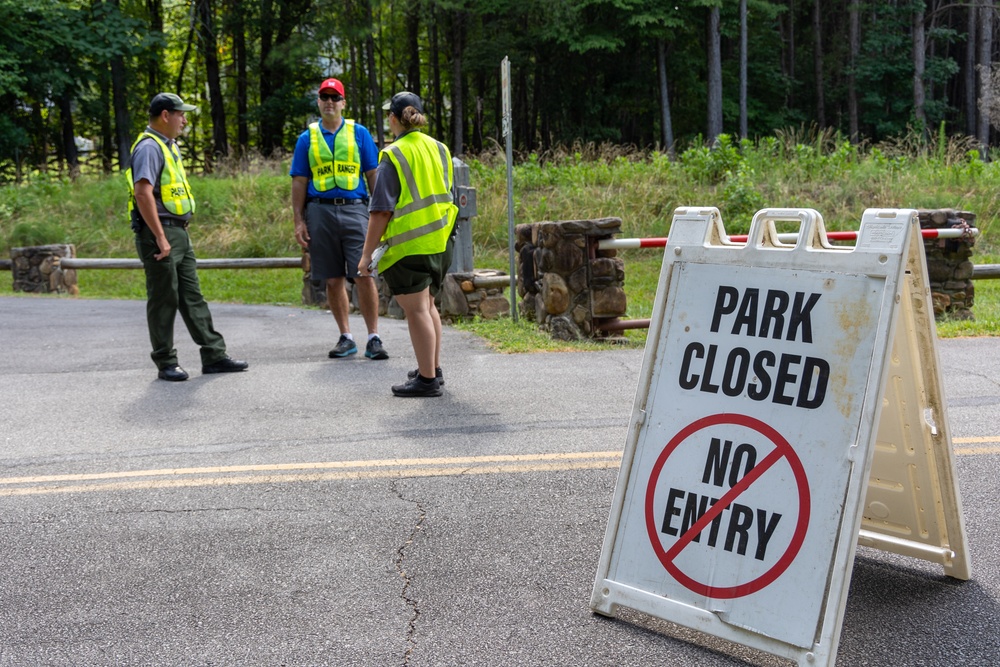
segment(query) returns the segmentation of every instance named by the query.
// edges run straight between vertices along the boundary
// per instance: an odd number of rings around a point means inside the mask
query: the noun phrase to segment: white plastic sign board
[[[593,611],[612,616],[621,605],[812,666],[834,664],[864,501],[905,267],[917,221],[913,210],[867,210],[854,248],[834,248],[827,242],[821,216],[811,209],[763,210],[754,217],[746,245],[729,243],[717,209],[677,209],[671,228],[622,464],[591,602]],[[780,243],[776,222],[799,224],[798,243]]]
[[[922,240],[914,234],[901,291],[900,308],[885,384],[882,406],[858,544],[938,563],[948,576],[964,580],[971,578],[969,552],[955,470],[954,455],[936,348],[936,335]]]

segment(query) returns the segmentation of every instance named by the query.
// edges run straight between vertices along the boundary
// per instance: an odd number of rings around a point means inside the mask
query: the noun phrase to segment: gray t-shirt
[[[133,184],[143,179],[152,184],[158,214],[161,219],[166,218],[188,222],[193,214],[189,213],[179,216],[168,211],[163,204],[160,192],[160,183],[161,173],[165,164],[163,154],[158,144],[150,138],[143,138],[136,146],[131,156],[131,164]],[[159,137],[170,149],[176,142],[157,132],[148,126],[145,131]],[[134,208],[135,215],[139,215],[138,207]]]
[[[401,183],[394,163],[387,157],[383,157],[379,163],[376,172],[375,185],[370,196],[369,207],[369,212],[394,211],[401,193]]]

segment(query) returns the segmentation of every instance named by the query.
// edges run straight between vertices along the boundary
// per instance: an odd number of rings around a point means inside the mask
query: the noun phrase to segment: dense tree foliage
[[[0,181],[12,181],[54,165],[71,176],[78,170],[78,142],[106,172],[122,168],[131,141],[144,124],[147,99],[160,89],[176,92],[200,106],[185,145],[191,161],[209,172],[220,160],[285,154],[315,111],[315,89],[322,77],[338,76],[348,89],[348,114],[383,135],[382,101],[399,89],[411,89],[426,99],[432,133],[451,144],[455,154],[488,150],[500,140],[500,61],[511,58],[513,140],[520,151],[537,151],[580,140],[672,149],[673,142],[711,141],[719,134],[760,136],[799,126],[838,131],[856,141],[881,139],[909,132],[925,136],[928,129],[976,135],[985,153],[990,143],[989,109],[995,106],[991,75],[997,8],[995,0],[740,0],[408,0],[0,0],[0,100],[6,111],[0,118]]]

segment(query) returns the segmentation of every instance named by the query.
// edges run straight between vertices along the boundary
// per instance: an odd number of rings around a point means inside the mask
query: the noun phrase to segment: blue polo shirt
[[[309,160],[310,134],[308,128],[297,138],[289,175],[309,178],[307,198],[349,198],[353,199],[369,197],[366,180],[363,174],[378,167],[378,151],[369,130],[359,123],[355,123],[355,137],[359,152],[362,176],[359,180],[358,188],[354,190],[346,190],[336,186],[324,192],[318,192],[314,187]],[[336,134],[345,126],[344,122],[335,132],[329,132],[320,122],[320,129],[332,153]]]

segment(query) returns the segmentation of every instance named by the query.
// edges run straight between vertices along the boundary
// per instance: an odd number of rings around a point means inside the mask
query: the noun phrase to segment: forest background
[[[627,235],[665,235],[674,206],[718,205],[732,232],[744,231],[754,210],[767,206],[811,206],[821,211],[831,229],[855,228],[866,206],[963,208],[979,214],[978,264],[994,258],[989,226],[996,214],[1000,175],[994,162],[1000,86],[993,64],[997,50],[997,2],[929,0],[684,0],[256,0],[0,0],[0,185],[0,254],[13,245],[76,242],[79,256],[131,256],[130,234],[119,218],[125,199],[120,175],[152,94],[166,89],[199,106],[182,141],[188,171],[197,175],[201,256],[284,256],[295,254],[287,192],[287,157],[296,137],[316,116],[316,86],[326,76],[338,76],[347,87],[348,115],[369,127],[379,143],[386,138],[381,102],[401,88],[418,92],[425,100],[434,134],[470,164],[481,205],[475,228],[477,265],[506,268],[506,220],[501,128],[500,60],[510,57],[517,221],[620,215]],[[220,275],[213,299],[293,303],[288,289],[276,296],[273,272],[261,277],[204,274],[207,293]],[[646,317],[660,257],[644,251],[628,258],[630,316]],[[141,298],[141,280],[98,271],[80,279],[85,292]],[[297,291],[301,280],[278,278]],[[989,315],[985,330],[999,328]]]
[[[854,142],[879,141],[914,130],[925,137],[944,121],[946,133],[976,136],[985,157],[993,139],[989,119],[997,103],[991,65],[998,49],[996,0],[675,0],[163,0],[0,0],[0,164],[0,180],[22,180],[37,170],[72,174],[80,169],[81,148],[106,174],[122,168],[134,136],[145,126],[147,101],[159,91],[172,91],[201,107],[184,147],[187,165],[209,172],[221,158],[285,153],[315,113],[316,86],[326,76],[340,77],[347,89],[348,113],[383,138],[382,100],[405,88],[427,100],[431,134],[448,142],[454,155],[477,154],[501,141],[500,61],[510,57],[514,148],[522,155],[580,141],[672,150],[698,140],[710,146],[720,132],[751,139],[801,125],[834,130]]]

